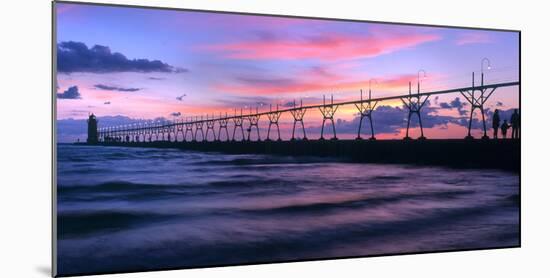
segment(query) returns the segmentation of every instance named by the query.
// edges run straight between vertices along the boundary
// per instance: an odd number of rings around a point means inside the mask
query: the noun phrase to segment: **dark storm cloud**
[[[57,98],[60,99],[80,99],[81,97],[77,86],[74,86],[70,87],[65,91],[62,93],[57,93]]]
[[[452,107],[449,103],[443,102],[441,104],[440,102],[440,107],[444,109],[452,109]]]
[[[439,103],[440,108],[445,109],[457,109],[460,115],[466,115],[466,110],[464,110],[464,108],[467,104],[468,103],[461,102],[459,97],[456,97],[455,99],[448,103],[447,102],[443,102]]]
[[[57,45],[57,71],[63,73],[82,72],[101,73],[124,72],[169,72],[173,73],[188,72],[188,70],[174,67],[158,60],[138,59],[130,59],[118,52],[112,52],[108,46],[95,45],[89,49],[83,42],[66,41],[68,42],[62,42]]]
[[[141,88],[127,88],[115,86],[111,86],[102,84],[97,84],[93,86],[99,89],[113,91],[129,92],[133,92],[141,90]]]

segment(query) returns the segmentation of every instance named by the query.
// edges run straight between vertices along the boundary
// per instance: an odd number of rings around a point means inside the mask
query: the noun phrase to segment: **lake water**
[[[251,263],[448,250],[518,246],[519,242],[519,176],[515,173],[492,170],[463,170],[407,165],[359,164],[325,158],[258,155],[233,155],[164,149],[59,145],[58,150],[58,203],[58,274],[76,274]]]

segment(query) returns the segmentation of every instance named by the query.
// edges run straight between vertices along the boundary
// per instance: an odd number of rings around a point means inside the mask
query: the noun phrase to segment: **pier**
[[[294,119],[293,134],[297,124],[301,124],[303,129],[303,118],[307,110],[319,109],[323,115],[321,135],[320,140],[324,140],[324,128],[327,121],[331,124],[333,136],[331,140],[337,140],[337,133],[334,122],[334,117],[339,106],[354,105],[358,108],[361,118],[360,124],[365,116],[370,119],[371,126],[371,139],[375,139],[375,131],[372,125],[372,116],[375,106],[380,102],[391,100],[401,100],[408,112],[408,117],[405,140],[410,140],[409,134],[410,122],[413,115],[418,116],[421,133],[420,139],[427,139],[424,135],[420,111],[430,96],[456,93],[460,93],[470,104],[470,111],[468,132],[465,139],[474,139],[471,133],[471,126],[473,119],[473,112],[477,109],[484,112],[484,105],[497,88],[503,87],[518,86],[520,82],[512,82],[475,86],[472,74],[472,86],[446,90],[420,93],[419,84],[417,93],[412,93],[409,85],[409,94],[397,96],[374,98],[363,99],[362,94],[360,100],[336,103],[331,99],[329,103],[324,99],[322,104],[305,106],[296,104],[291,108],[282,109],[270,107],[269,111],[251,113],[245,114],[240,109],[240,114],[235,111],[234,115],[228,115],[216,117],[196,117],[191,120],[178,120],[162,122],[146,122],[121,126],[99,128],[97,132],[89,142],[105,142],[109,141],[126,142],[178,141],[178,134],[183,134],[182,141],[188,141],[187,132],[191,132],[191,141],[209,142],[203,131],[205,122],[214,135],[212,141],[219,141],[222,128],[227,129],[228,121],[233,120],[233,136],[225,140],[237,141],[235,132],[242,134],[240,141],[250,141],[250,134],[255,128],[258,135],[258,140],[261,141],[258,128],[259,119],[263,116],[267,116],[269,120],[268,134],[265,140],[273,140],[270,136],[271,128],[276,128],[278,135],[277,140],[281,140],[278,121],[282,113],[291,113]],[[483,139],[488,139],[484,113],[481,113],[483,118]],[[247,131],[249,136],[245,134],[243,125],[248,121]],[[358,134],[357,139],[361,139],[361,123],[358,128]],[[215,129],[216,124],[220,127],[216,138]],[[304,134],[303,139],[307,139],[304,128]],[[182,133],[185,126],[185,134]],[[296,139],[293,135],[292,140]]]
[[[406,164],[442,166],[460,168],[485,169],[498,169],[515,172],[520,172],[520,139],[479,140],[447,139],[432,139],[430,140],[322,140],[268,141],[188,142],[171,142],[165,141],[143,142],[103,142],[98,145],[105,146],[140,147],[161,148],[173,148],[205,152],[216,152],[228,154],[259,154],[301,156],[330,157],[352,162],[371,163]]]
[[[490,84],[484,84],[482,72],[480,85],[475,85],[475,76],[473,72],[471,86],[430,92],[421,92],[419,79],[414,93],[410,81],[408,94],[374,98],[369,87],[368,97],[364,99],[362,90],[357,100],[342,102],[335,102],[332,96],[328,100],[324,95],[322,104],[304,105],[302,100],[288,108],[280,109],[278,105],[269,105],[269,110],[250,109],[248,113],[235,109],[233,115],[219,113],[219,116],[195,116],[190,119],[159,122],[146,122],[122,126],[108,127],[97,127],[97,122],[94,116],[90,116],[87,144],[107,146],[150,147],[161,148],[176,148],[200,151],[242,154],[248,153],[261,154],[323,156],[338,157],[352,161],[371,163],[411,163],[415,164],[473,168],[493,168],[519,172],[520,154],[520,138],[510,139],[488,140],[484,105],[498,88],[516,86],[520,85],[519,81]],[[464,139],[428,139],[429,135],[425,134],[422,126],[421,111],[429,98],[433,95],[459,94],[470,104],[469,125]],[[400,100],[407,114],[406,136],[401,140],[377,140],[374,115],[377,104],[391,100]],[[352,105],[357,108],[360,119],[355,140],[338,140],[334,117],[339,107]],[[320,138],[312,138],[307,136],[303,120],[309,110],[320,110],[322,117]],[[292,137],[286,141],[280,136],[279,119],[283,113],[290,113],[294,121],[292,127]],[[478,140],[472,136],[471,131],[474,112],[477,108],[482,112],[483,134]],[[415,140],[409,136],[411,117],[418,117],[420,137]],[[269,119],[267,134],[262,137],[258,126],[262,117]],[[367,129],[370,136],[367,141],[363,139],[362,125],[368,119]],[[226,140],[220,139],[223,133]]]

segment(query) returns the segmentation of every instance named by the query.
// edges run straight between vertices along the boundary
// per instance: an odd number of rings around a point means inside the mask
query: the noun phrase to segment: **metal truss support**
[[[150,130],[151,134],[150,135],[150,142],[152,142],[156,140],[156,131],[155,127],[153,123],[151,123]]]
[[[143,123],[140,123],[138,127],[139,128],[138,133],[138,142],[144,142],[146,141],[146,137],[145,133],[146,131],[145,127]]]
[[[296,102],[293,103],[294,109],[290,111],[294,119],[291,141],[292,141],[296,140],[295,135],[296,124],[299,122],[300,123],[302,127],[303,135],[302,140],[308,140],[307,137],[303,120],[303,118],[307,110],[306,108],[303,108],[303,103],[301,99],[300,102],[300,107],[296,109]]]
[[[120,129],[120,133],[122,137],[124,142],[130,142],[130,136],[129,136],[127,131],[126,130],[126,126],[124,125],[122,125]]]
[[[155,136],[155,141],[161,141],[162,139],[162,135],[161,130],[159,125],[155,127],[155,132],[156,138]]]
[[[221,141],[220,136],[221,138],[221,130],[224,129],[225,129],[226,133],[226,141],[229,141],[229,135],[227,127],[228,123],[227,112],[224,119],[222,117],[220,112],[220,118],[218,122],[219,122],[219,129],[218,134],[217,141]]]
[[[191,122],[186,122],[185,125],[185,132],[184,136],[183,141],[187,142],[187,137],[188,131],[191,135],[191,141],[195,141],[195,136],[193,130],[193,123]]]
[[[150,127],[148,123],[144,124],[145,129],[144,132],[144,141],[146,141],[151,142],[152,138],[151,140],[151,131]]]
[[[160,139],[159,141],[163,142],[164,140],[165,142],[165,129],[162,124],[163,123],[160,123],[157,129],[158,129],[158,131]]]
[[[184,125],[182,121],[178,122],[180,123],[176,123],[176,127],[175,142],[178,142],[178,136],[181,132],[183,138],[184,136]],[[186,139],[182,138],[182,142],[183,141]]]
[[[266,141],[271,141],[270,136],[271,126],[274,125],[276,126],[277,130],[278,138],[277,136],[277,141],[281,141],[282,140],[281,138],[280,131],[278,123],[280,117],[282,113],[279,109],[278,105],[277,103],[276,110],[274,111],[272,111],[272,107],[270,104],[270,111],[267,115],[270,122],[269,125],[267,134]]]
[[[320,106],[319,109],[323,117],[321,132],[320,140],[325,140],[324,135],[324,129],[325,123],[328,119],[331,123],[333,132],[333,136],[330,140],[337,140],[335,125],[334,120],[334,116],[338,108],[338,107],[337,103],[336,106],[333,101],[333,97],[331,94],[331,102],[330,104],[326,104],[325,96],[323,94],[323,106]]]
[[[412,95],[411,88],[411,82],[409,82],[409,93],[408,97],[402,97],[401,100],[408,109],[408,115],[406,133],[404,140],[411,140],[411,137],[409,137],[409,132],[411,119],[412,115],[416,114],[418,116],[421,135],[418,139],[421,140],[425,140],[426,138],[423,132],[423,128],[421,116],[421,110],[427,101],[430,95],[420,96],[420,82],[417,83],[417,94]]]
[[[171,128],[169,127],[164,127],[163,130],[163,141],[167,141],[170,142],[172,138],[171,133]]]
[[[215,141],[216,140],[216,136],[214,128],[215,124],[215,120],[212,118],[214,118],[213,116],[210,120],[207,115],[206,123],[207,127],[207,128],[205,140],[208,141],[209,130],[210,131],[211,129],[213,136],[213,140],[211,141]]]
[[[241,142],[245,140],[245,136],[243,126],[243,122],[242,107],[241,109],[241,115],[237,117],[236,110],[235,108],[235,117],[233,118],[234,124],[233,134],[232,137],[232,141],[236,141],[235,138],[237,128],[240,128],[242,136]]]
[[[171,122],[169,120],[168,124],[169,123],[167,127],[168,131],[168,140],[169,142],[173,142],[177,141],[177,137],[176,132],[177,134],[177,129],[176,120],[175,120]]]
[[[198,141],[198,133],[200,130],[201,134],[201,141],[205,141],[206,138],[205,137],[203,130],[204,120],[203,122],[203,118],[201,115],[201,119],[199,122],[198,118],[196,118],[195,125],[195,141]]]
[[[471,105],[469,121],[468,130],[468,134],[464,139],[473,139],[473,136],[471,134],[471,130],[474,112],[477,108],[481,111],[483,126],[483,130],[484,134],[481,139],[490,139],[487,135],[487,131],[485,117],[484,105],[485,103],[493,93],[497,87],[489,88],[481,88],[476,90],[475,87],[474,72],[472,72],[472,88],[468,90],[464,90],[460,91],[462,95]],[[481,87],[485,86],[484,85],[484,75],[485,74],[481,73]],[[476,91],[480,92],[476,96]]]
[[[371,138],[370,136],[369,140],[376,140],[374,133],[372,114],[378,102],[379,101],[374,101],[374,105],[371,98],[371,91],[369,88],[369,97],[367,101],[363,103],[363,93],[361,89],[360,94],[360,98],[361,102],[359,104],[355,104],[356,108],[359,110],[360,114],[360,120],[358,130],[357,140],[362,140],[361,133],[362,122],[365,117],[369,119],[371,134]]]
[[[251,141],[251,137],[252,129],[255,128],[257,132],[257,140],[255,141],[261,141],[261,139],[258,125],[260,117],[260,116],[258,113],[258,109],[256,106],[256,114],[252,114],[252,111],[250,111],[249,115],[247,118],[249,122],[249,127],[247,128],[248,138],[247,136],[247,141]]]
[[[269,120],[269,125],[266,140],[271,140],[271,129],[274,124],[277,129],[277,140],[281,140],[279,120],[283,113],[289,112],[294,118],[291,140],[297,140],[296,131],[297,123],[301,125],[304,140],[308,140],[303,119],[307,110],[319,109],[323,117],[320,140],[324,140],[327,119],[331,123],[333,135],[331,139],[337,140],[334,116],[340,106],[353,104],[360,113],[360,121],[358,127],[356,139],[361,140],[363,121],[366,116],[369,120],[371,134],[370,139],[375,141],[375,134],[372,114],[377,106],[378,102],[400,99],[408,111],[406,131],[404,140],[410,140],[411,119],[415,114],[418,118],[420,130],[420,139],[425,139],[422,120],[422,109],[432,95],[438,95],[454,93],[460,93],[470,104],[471,108],[467,135],[464,139],[473,139],[471,131],[476,109],[481,111],[481,119],[483,126],[483,139],[488,139],[487,130],[485,104],[498,87],[520,86],[520,81],[507,82],[484,85],[483,64],[489,60],[485,57],[482,61],[481,85],[475,86],[475,73],[472,73],[472,84],[465,87],[420,93],[420,74],[423,70],[418,71],[417,92],[413,94],[411,82],[409,82],[409,93],[404,95],[375,98],[371,98],[370,81],[368,99],[363,99],[363,94],[361,90],[360,100],[354,100],[335,103],[332,95],[329,103],[323,95],[323,103],[304,107],[301,100],[298,107],[294,101],[293,107],[279,110],[279,104],[274,111],[271,105],[269,111],[259,113],[257,108],[254,114],[243,115],[243,108],[237,116],[237,108],[234,115],[222,117],[216,118],[208,116],[205,120],[196,117],[178,121],[160,123],[159,121],[119,126],[102,127],[97,130],[98,141],[105,142],[123,142],[127,143],[142,142],[165,141],[167,136],[169,142],[178,142],[179,134],[182,133],[184,143],[189,141],[187,134],[191,133],[191,141],[197,141],[199,130],[202,137],[200,141],[209,141],[211,129],[215,141],[221,141],[222,129],[225,129],[227,141],[235,141],[237,129],[241,129],[241,141],[251,141],[253,129],[256,129],[258,141],[262,141],[259,126],[260,119],[265,113]],[[234,121],[233,136],[229,137],[228,126],[230,120]],[[244,120],[249,122],[246,136],[243,128]],[[214,128],[217,121],[219,125],[219,130],[217,135]],[[207,126],[206,136],[203,130],[204,122]]]

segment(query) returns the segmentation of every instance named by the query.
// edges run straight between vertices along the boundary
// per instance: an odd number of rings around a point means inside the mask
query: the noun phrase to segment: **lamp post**
[[[418,116],[419,125],[421,134],[418,140],[424,140],[427,138],[424,136],[420,110],[423,106],[423,102],[421,102],[420,89],[421,77],[421,73],[423,74],[422,78],[425,78],[427,75],[425,70],[421,69],[417,71],[417,94],[413,96],[411,90],[411,82],[409,82],[409,93],[408,102],[406,105],[408,109],[408,114],[406,134],[403,140],[412,140],[409,136],[409,131],[411,119],[411,116],[415,114]],[[424,101],[425,103],[428,97]],[[415,99],[413,102],[413,97]]]
[[[487,61],[487,69],[489,70],[491,69],[490,60],[486,57],[481,60],[481,86],[485,85],[484,84],[484,62]]]

